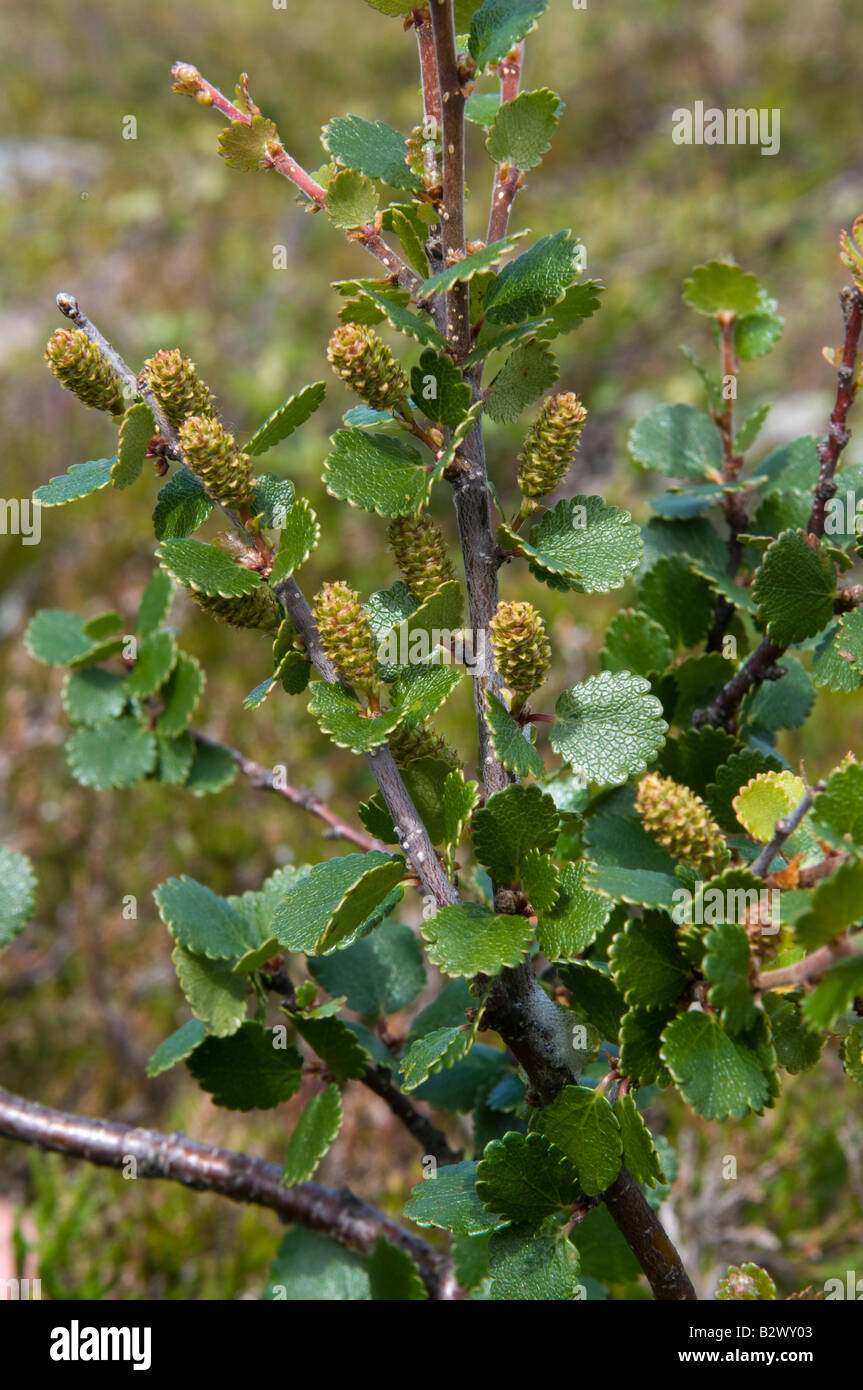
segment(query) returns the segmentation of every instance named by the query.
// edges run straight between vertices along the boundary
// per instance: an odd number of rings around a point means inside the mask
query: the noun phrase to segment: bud
[[[114,415],[122,415],[125,410],[121,381],[103,357],[97,346],[93,344],[82,330],[59,328],[52,335],[46,347],[45,359],[62,385],[73,393],[87,406],[106,411]]]
[[[518,482],[523,495],[530,498],[539,498],[553,491],[563,480],[574,458],[575,450],[588,413],[575,393],[552,394],[544,403],[539,416],[528,432],[520,459]]]
[[[249,593],[234,597],[210,596],[190,588],[188,592],[194,601],[204,610],[218,620],[236,627],[272,631],[278,629],[283,615],[281,607],[272,591],[264,584]]]
[[[410,591],[424,602],[445,582],[453,580],[456,576],[447,552],[446,540],[436,522],[426,512],[418,516],[408,515],[394,518],[389,526],[388,539],[397,564]]]
[[[342,677],[359,692],[368,696],[375,693],[380,683],[375,642],[368,615],[360,603],[359,595],[344,580],[324,584],[315,597],[313,604],[313,612],[325,650]]]
[[[212,497],[227,505],[240,505],[251,501],[254,490],[254,479],[248,457],[237,450],[233,439],[218,419],[196,414],[185,419],[179,429],[179,440],[184,457],[190,469],[197,474]]]
[[[330,339],[327,356],[337,375],[341,377],[363,402],[372,408],[383,411],[390,410],[409,395],[409,385],[406,375],[387,344],[369,327],[348,322],[337,328]]]
[[[705,803],[690,789],[656,773],[647,773],[640,781],[637,788],[635,805],[642,822],[651,835],[677,859],[688,865],[706,880],[721,871],[729,857],[722,831],[713,820]]]
[[[176,349],[162,349],[144,363],[145,369],[151,390],[172,425],[179,426],[189,415],[209,415],[213,413],[213,398],[207,386],[199,377],[194,363]]]
[[[457,770],[461,765],[456,754],[443,737],[435,733],[423,723],[411,726],[399,725],[389,736],[389,748],[397,765],[402,768],[416,759],[428,757],[442,760],[448,763],[453,770]]]
[[[544,682],[550,666],[551,650],[542,618],[530,602],[500,602],[490,624],[490,633],[495,652],[497,666],[506,688],[512,692],[519,706]]]

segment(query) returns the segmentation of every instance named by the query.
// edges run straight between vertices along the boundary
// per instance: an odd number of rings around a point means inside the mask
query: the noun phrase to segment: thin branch
[[[450,1300],[462,1296],[446,1258],[390,1218],[358,1199],[348,1188],[332,1189],[310,1182],[282,1187],[278,1166],[248,1155],[199,1143],[179,1134],[169,1134],[67,1113],[32,1102],[0,1089],[0,1136],[110,1168],[125,1168],[130,1158],[136,1161],[138,1177],[170,1180],[196,1190],[214,1192],[236,1201],[273,1209],[284,1223],[296,1223],[330,1238],[362,1256],[371,1253],[380,1235],[415,1259],[431,1299]]]
[[[626,1168],[622,1167],[614,1183],[601,1195],[612,1217],[640,1264],[658,1301],[697,1301],[697,1295],[678,1252],[665,1231],[658,1217],[647,1202],[640,1188]]]
[[[256,788],[271,791],[322,820],[329,826],[336,837],[350,841],[364,851],[378,851],[389,853],[391,849],[374,836],[347,823],[310,789],[298,787],[277,779],[273,772],[240,752],[197,730],[191,729],[189,734],[198,745],[223,748],[229,753],[240,769]]]
[[[788,815],[781,818],[776,822],[773,836],[750,866],[750,871],[757,877],[764,878],[774,858],[786,840],[799,826],[813,804],[816,794],[824,788],[825,783],[819,783],[813,788],[808,788],[798,805]]]
[[[465,100],[458,69],[453,8],[453,0],[431,0],[430,7],[443,121],[443,200],[439,208],[445,265],[453,265],[464,257],[466,250],[465,215],[465,147],[464,114]],[[469,309],[469,284],[460,280],[447,293],[447,335],[457,360],[463,360],[471,351],[472,339]]]
[[[389,1069],[383,1065],[369,1068],[361,1079],[364,1085],[382,1099],[393,1113],[420,1144],[423,1154],[433,1156],[442,1166],[458,1164],[464,1157],[463,1151],[451,1149],[445,1134],[434,1125],[428,1117],[422,1114],[396,1084]]]
[[[863,326],[863,296],[859,288],[844,288],[840,297],[845,323],[845,338],[841,363],[839,367],[836,399],[831,413],[829,434],[819,447],[820,471],[808,525],[809,532],[819,537],[824,534],[827,502],[836,494],[835,474],[841,454],[850,438],[850,432],[847,426],[847,417],[857,391],[856,380],[858,346]]]
[[[759,973],[755,979],[756,988],[763,991],[798,985],[818,979],[837,961],[860,954],[861,949],[857,942],[858,938],[850,938],[845,935],[832,944],[823,946],[791,965]]]
[[[177,61],[171,70],[175,83],[174,89],[177,93],[193,96],[217,110],[231,120],[250,125],[253,117],[240,109],[204,78],[194,65]],[[415,295],[423,282],[412,269],[384,239],[375,225],[363,224],[350,237],[361,242],[374,257],[380,261],[401,286]],[[312,178],[284,148],[280,141],[274,141],[268,149],[267,158],[269,165],[299,189],[318,210],[326,204],[326,190]]]
[[[502,162],[496,166],[492,194],[491,206],[486,242],[490,244],[506,236],[512,207],[516,194],[524,181],[523,176],[516,167]],[[500,83],[501,105],[514,101],[519,91],[524,55],[524,42],[517,45],[508,56],[498,64],[498,75]]]

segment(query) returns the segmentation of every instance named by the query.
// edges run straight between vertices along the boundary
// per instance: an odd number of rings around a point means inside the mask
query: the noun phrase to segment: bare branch
[[[234,1201],[273,1209],[284,1223],[296,1223],[328,1237],[362,1256],[371,1253],[380,1234],[415,1260],[431,1299],[450,1300],[462,1296],[446,1258],[390,1218],[358,1199],[348,1188],[332,1189],[310,1182],[282,1187],[279,1167],[249,1155],[201,1144],[180,1134],[169,1134],[63,1112],[29,1101],[0,1089],[0,1136],[106,1167],[121,1168],[134,1158],[138,1177],[170,1180],[196,1190],[218,1193]]]
[[[814,981],[823,975],[833,963],[839,960],[852,957],[861,953],[861,946],[858,942],[859,938],[850,938],[846,935],[829,945],[823,946],[791,965],[761,972],[756,976],[755,985],[761,991],[783,988]]]
[[[770,865],[786,839],[797,829],[812,805],[817,793],[824,788],[825,783],[820,783],[813,788],[808,788],[800,802],[791,813],[776,822],[774,835],[752,863],[750,869],[754,876],[763,878],[769,869]]]
[[[845,337],[842,358],[837,372],[838,380],[836,398],[831,416],[828,437],[819,445],[820,472],[808,525],[809,532],[820,537],[824,534],[827,503],[836,493],[835,473],[841,455],[850,437],[846,420],[857,391],[856,379],[858,346],[863,328],[863,293],[856,287],[842,290],[841,301],[845,323]]]
[[[486,240],[488,245],[506,236],[511,212],[516,193],[523,183],[523,175],[513,166],[504,163],[496,166],[488,228]],[[518,94],[524,57],[524,42],[517,45],[509,55],[498,64],[498,73],[502,105],[513,101]]]

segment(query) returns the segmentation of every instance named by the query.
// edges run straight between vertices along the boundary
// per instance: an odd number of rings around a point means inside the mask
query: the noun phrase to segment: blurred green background
[[[349,402],[324,360],[338,305],[331,280],[376,272],[363,253],[299,208],[283,179],[230,171],[217,156],[218,117],[169,91],[171,62],[186,59],[228,93],[242,69],[292,154],[310,170],[323,162],[319,126],[348,110],[407,130],[419,120],[414,38],[359,0],[288,0],[287,9],[235,0],[155,0],[136,8],[114,0],[44,1],[0,16],[0,235],[3,247],[0,359],[4,497],[22,496],[74,462],[115,452],[111,423],[59,389],[40,357],[57,322],[54,294],[67,289],[135,367],[157,348],[178,345],[194,357],[240,438],[307,381],[328,379],[328,402],[311,424],[266,459],[268,468],[291,475],[323,520],[326,536],[303,575],[306,590],[343,576],[365,593],[395,578],[382,558],[385,523],[329,500],[319,479],[328,437]],[[779,299],[787,330],[773,356],[745,367],[740,412],[776,401],[759,448],[824,428],[833,385],[820,348],[839,339],[837,231],[863,209],[863,120],[859,113],[863,11],[853,0],[643,0],[622,4],[550,0],[547,17],[528,45],[525,85],[554,87],[567,102],[557,142],[517,203],[515,224],[540,235],[571,225],[588,250],[588,273],[608,284],[602,311],[560,346],[562,386],[580,391],[591,413],[576,481],[645,517],[645,490],[624,449],[631,419],[659,400],[701,402],[699,383],[680,351],[683,342],[709,357],[710,331],[681,304],[680,283],[696,262],[731,254]],[[3,665],[0,840],[34,857],[41,883],[36,922],[2,959],[2,1085],[48,1103],[170,1128],[279,1159],[301,1098],[279,1112],[249,1119],[214,1109],[178,1069],[154,1084],[144,1078],[145,1058],[186,1013],[150,892],[166,876],[185,871],[224,893],[256,887],[275,865],[321,855],[317,824],[239,783],[215,800],[156,787],[99,795],[76,786],[64,763],[60,673],[35,665],[20,646],[21,632],[38,606],[133,612],[154,556],[149,516],[160,481],[151,477],[126,493],[103,493],[62,511],[45,511],[39,547],[0,536],[0,635]],[[853,1267],[863,1228],[862,1115],[833,1055],[815,1075],[791,1081],[779,1109],[740,1127],[687,1121],[668,1097],[652,1117],[680,1149],[681,1177],[667,1217],[706,1291],[727,1262],[751,1257],[768,1265],[784,1292]],[[65,1166],[0,1145],[0,1264],[26,1258],[53,1295],[216,1299],[258,1293],[279,1235],[275,1218],[188,1193]],[[327,796],[346,815],[371,791],[364,762],[331,751],[297,701],[282,697],[247,715],[241,699],[269,670],[265,641],[211,624],[180,596],[173,617],[209,674],[199,726]],[[354,1096],[340,1143],[320,1173],[395,1211],[420,1173],[414,1146],[374,1096]],[[693,104],[781,108],[781,153],[770,159],[751,147],[678,147],[671,142],[671,111]],[[627,594],[588,600],[532,591],[551,625],[559,665],[549,695],[595,668],[604,624]],[[861,722],[851,701],[829,698],[803,734],[784,736],[783,749],[819,777],[854,744]],[[518,430],[489,426],[491,472],[504,499],[512,496]],[[484,235],[489,166],[472,127],[470,235]],[[472,716],[466,698],[443,723],[469,758]],[[537,589],[520,573],[503,573],[505,596]],[[725,1154],[738,1157],[738,1182],[720,1180]],[[137,920],[120,916],[126,894],[138,898]],[[287,247],[287,269],[273,269],[274,249]],[[445,497],[435,509],[453,534]]]

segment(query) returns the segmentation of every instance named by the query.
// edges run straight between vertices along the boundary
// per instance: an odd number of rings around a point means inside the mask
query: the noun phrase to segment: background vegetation
[[[170,63],[185,58],[228,91],[244,67],[256,98],[306,168],[323,162],[318,127],[347,110],[409,130],[418,118],[414,41],[359,0],[290,0],[286,10],[231,0],[153,0],[139,8],[108,0],[49,1],[19,10],[0,55],[0,226],[4,265],[0,325],[3,496],[23,496],[73,462],[114,452],[110,422],[59,390],[40,358],[60,288],[73,292],[131,363],[174,344],[191,353],[222,401],[227,425],[246,432],[303,383],[327,377],[330,399],[310,426],[270,457],[325,516],[332,506],[319,479],[328,436],[349,402],[324,361],[338,303],[329,281],[369,271],[364,255],[298,209],[282,179],[234,173],[216,156],[217,120],[170,94]],[[567,102],[558,141],[518,203],[518,222],[539,235],[569,223],[587,246],[589,273],[608,284],[603,308],[563,349],[561,384],[580,391],[592,413],[580,454],[582,491],[598,477],[609,500],[647,514],[624,443],[630,419],[660,400],[700,402],[700,383],[678,348],[682,341],[708,356],[712,344],[680,301],[680,282],[696,262],[732,254],[779,298],[787,329],[777,352],[745,370],[742,410],[775,399],[761,448],[824,428],[833,380],[819,349],[839,339],[837,231],[863,209],[863,124],[852,96],[859,91],[863,12],[852,0],[645,0],[623,6],[550,0],[548,19],[528,45],[527,85],[551,85]],[[133,612],[153,561],[140,490],[77,504],[73,535],[45,513],[39,547],[0,536],[0,640],[3,665],[0,840],[33,856],[42,880],[36,925],[3,956],[2,1084],[52,1105],[188,1131],[199,1138],[280,1158],[293,1109],[248,1119],[217,1109],[178,1071],[149,1083],[145,1058],[185,1014],[151,887],[184,871],[229,894],[257,886],[276,864],[307,859],[319,837],[315,822],[240,783],[213,800],[152,788],[93,794],[77,786],[64,764],[60,673],[33,664],[19,639],[37,606]],[[778,1109],[738,1125],[689,1120],[682,1131],[674,1096],[662,1096],[650,1117],[679,1152],[680,1178],[665,1216],[703,1291],[713,1289],[717,1267],[748,1257],[768,1266],[784,1293],[853,1267],[863,1231],[863,1117],[833,1057],[822,1072],[790,1080]],[[39,1270],[45,1296],[227,1298],[260,1292],[279,1236],[275,1217],[180,1191],[71,1167],[0,1145],[0,1274]],[[313,786],[345,814],[370,790],[363,761],[333,754],[298,702],[274,699],[252,716],[241,713],[242,698],[269,670],[262,639],[212,624],[179,596],[173,617],[210,675],[203,726],[266,764],[286,762],[292,781]],[[374,1096],[352,1093],[341,1142],[320,1173],[395,1212],[419,1175],[416,1148]],[[678,147],[671,142],[671,112],[698,99],[707,105],[781,108],[782,151],[773,159],[750,147]],[[558,656],[555,691],[595,668],[604,624],[622,598],[579,600],[543,589],[536,600],[548,619]],[[380,570],[384,522],[344,509],[311,563],[314,582],[345,576],[364,592],[391,579]],[[817,777],[858,741],[860,718],[850,698],[825,695],[815,727],[782,736],[782,751]],[[518,443],[510,429],[490,426],[492,478],[507,488]],[[473,744],[468,696],[449,716],[449,732],[466,754]],[[477,179],[471,233],[482,236],[488,195]],[[737,1157],[739,1181],[722,1179],[722,1157]],[[138,920],[121,918],[122,898],[137,896]],[[288,269],[273,270],[273,247],[288,247]],[[137,140],[122,139],[127,115],[137,118]],[[504,597],[523,596],[504,572]]]

